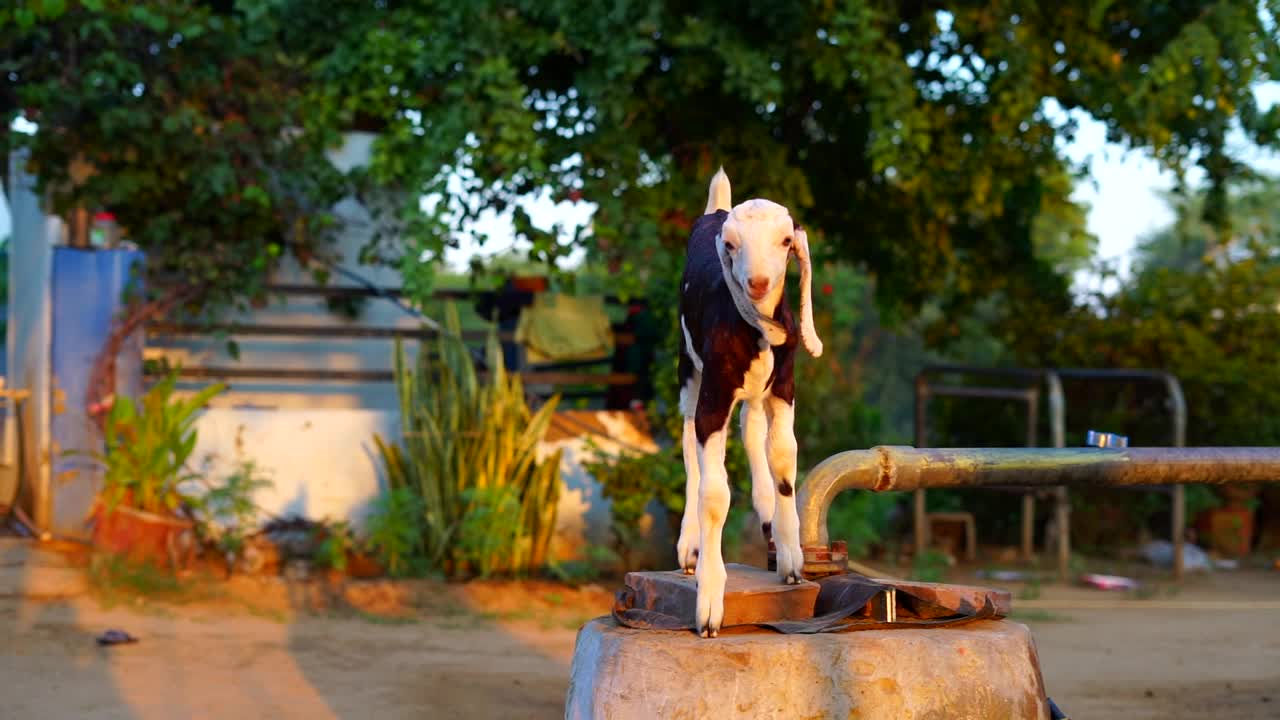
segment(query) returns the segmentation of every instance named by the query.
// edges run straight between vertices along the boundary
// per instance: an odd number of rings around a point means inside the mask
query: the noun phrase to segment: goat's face
[[[718,245],[722,260],[729,266],[731,280],[736,281],[758,310],[771,316],[784,286],[788,261],[793,249],[795,226],[786,208],[769,200],[753,199],[732,209],[723,226]]]

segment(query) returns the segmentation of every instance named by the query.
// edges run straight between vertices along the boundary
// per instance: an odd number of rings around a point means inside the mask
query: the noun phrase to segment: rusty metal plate
[[[988,599],[995,608],[997,616],[1006,617],[1012,610],[1012,595],[1010,591],[976,586],[921,582],[907,580],[871,578],[875,582],[894,586],[900,591],[898,596],[900,601],[904,600],[904,593],[913,595],[934,604],[964,612],[970,612],[983,608]]]

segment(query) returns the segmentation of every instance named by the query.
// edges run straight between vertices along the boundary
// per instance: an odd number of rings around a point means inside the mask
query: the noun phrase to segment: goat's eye
[[[726,251],[731,253],[737,251],[737,245],[733,243],[727,241],[724,243]]]
[[[783,240],[782,245],[788,247],[792,245],[793,239],[790,235]]]

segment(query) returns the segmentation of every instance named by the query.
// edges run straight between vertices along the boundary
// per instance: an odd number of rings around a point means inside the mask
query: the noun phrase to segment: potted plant
[[[331,582],[340,582],[344,576],[359,579],[369,579],[381,577],[387,574],[386,569],[375,555],[374,550],[369,543],[357,537],[348,521],[322,521],[316,525],[315,531],[318,542],[312,560],[317,567],[325,571]]]
[[[1251,551],[1256,507],[1259,503],[1257,497],[1259,490],[1255,485],[1226,485],[1217,489],[1223,506],[1212,508],[1203,514],[1199,529],[1214,550],[1228,557],[1243,557]]]
[[[174,399],[178,375],[172,372],[137,400],[124,396],[115,398],[106,414],[103,451],[89,454],[104,468],[103,485],[93,512],[93,544],[100,549],[141,561],[165,565],[175,570],[185,567],[196,545],[192,512],[193,498],[183,493],[183,485],[197,477],[187,469],[187,463],[196,446],[197,434],[194,425],[199,411],[226,387],[222,383],[210,386],[185,399]]]

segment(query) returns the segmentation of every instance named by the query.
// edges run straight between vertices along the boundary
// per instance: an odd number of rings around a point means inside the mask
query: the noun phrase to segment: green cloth
[[[535,296],[533,305],[522,310],[515,333],[515,340],[525,347],[527,361],[531,363],[563,362],[611,357],[614,350],[614,341],[610,319],[605,311],[603,296],[578,297],[552,293],[542,293]]]

